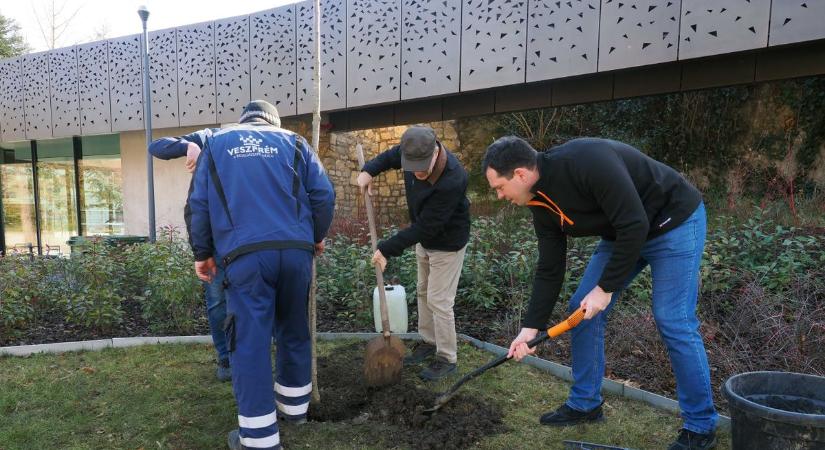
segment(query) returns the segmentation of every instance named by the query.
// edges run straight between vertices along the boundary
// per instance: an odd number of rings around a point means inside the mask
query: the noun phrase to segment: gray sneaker
[[[219,361],[217,366],[216,373],[216,377],[219,381],[224,382],[231,381],[232,377],[231,369],[229,359],[224,359]]]
[[[435,360],[427,367],[423,369],[419,376],[424,380],[431,381],[444,378],[454,373],[457,368],[457,364],[453,363],[449,363],[446,359],[440,356],[436,356]]]
[[[228,446],[230,450],[244,450],[240,442],[239,429],[236,429],[230,432],[229,431],[227,438]]]
[[[412,348],[411,353],[404,358],[403,363],[407,365],[417,364],[422,362],[436,353],[436,346],[432,344],[422,341],[418,341]]]

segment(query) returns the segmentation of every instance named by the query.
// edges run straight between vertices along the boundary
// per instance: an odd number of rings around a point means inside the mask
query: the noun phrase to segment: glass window
[[[124,234],[125,230],[123,211],[122,181],[119,134],[91,136],[81,137],[82,158],[79,162],[80,178],[80,195],[82,228],[85,235],[109,235]]]
[[[0,190],[2,194],[2,217],[5,246],[11,251],[29,251],[32,247],[36,249],[37,243],[34,191],[31,146],[29,140],[20,142],[0,144]]]
[[[67,241],[78,234],[76,207],[74,156],[74,146],[71,138],[36,141],[37,157],[37,169],[41,232],[41,240],[44,254],[68,254],[70,250]]]

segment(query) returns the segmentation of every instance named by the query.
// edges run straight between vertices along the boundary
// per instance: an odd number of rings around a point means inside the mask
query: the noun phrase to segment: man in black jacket
[[[706,218],[701,194],[676,171],[622,142],[590,138],[575,139],[544,153],[537,153],[527,142],[515,137],[503,137],[488,147],[483,163],[483,172],[500,199],[531,208],[539,249],[539,256],[531,299],[519,334],[510,345],[509,353],[517,360],[535,352],[525,344],[544,329],[557,299],[565,273],[567,236],[602,236],[568,306],[569,313],[583,307],[586,320],[573,330],[571,346],[573,382],[567,402],[554,411],[540,416],[541,424],[563,426],[602,419],[601,383],[604,372],[604,331],[608,313],[621,292],[645,266],[650,265],[653,279],[652,308],[657,327],[668,350],[677,383],[677,394],[684,423],[678,438],[671,446],[671,450],[712,448],[715,444],[715,430],[718,417],[713,404],[708,363],[695,312],[698,294],[699,270],[706,232]]]
[[[423,339],[404,360],[406,364],[417,364],[435,355],[434,361],[419,374],[425,380],[439,379],[456,372],[457,346],[453,307],[470,228],[469,201],[466,196],[468,181],[467,173],[456,158],[436,138],[435,133],[430,127],[411,127],[403,133],[400,144],[382,153],[365,164],[357,179],[358,186],[371,192],[372,177],[391,169],[404,169],[405,191],[411,225],[378,244],[378,249],[373,256],[373,263],[379,262],[383,271],[389,257],[399,256],[405,248],[415,245],[417,261],[418,330]]]

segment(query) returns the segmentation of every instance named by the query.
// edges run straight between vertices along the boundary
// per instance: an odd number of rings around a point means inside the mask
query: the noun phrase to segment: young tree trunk
[[[321,73],[320,68],[320,41],[321,37],[320,28],[320,0],[314,0],[314,99],[314,108],[312,124],[312,147],[316,153],[319,151],[320,130],[320,99],[321,95],[320,90],[321,83],[320,82]],[[320,403],[320,396],[317,377],[317,338],[316,326],[317,322],[316,285],[316,268],[315,259],[313,259],[312,276],[312,283],[310,289],[309,317],[311,337],[312,357],[311,382],[312,380],[312,401],[315,403]]]

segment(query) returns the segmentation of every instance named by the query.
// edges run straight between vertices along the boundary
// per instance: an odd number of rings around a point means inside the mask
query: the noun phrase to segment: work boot
[[[669,450],[706,450],[714,448],[717,443],[715,432],[705,434],[693,432],[683,428],[680,432],[676,440],[670,445]]]
[[[448,376],[456,372],[457,364],[448,362],[447,359],[440,356],[436,356],[435,360],[427,367],[421,371],[420,378],[430,381],[437,380]]]
[[[404,358],[403,362],[405,365],[409,365],[421,363],[436,352],[436,346],[432,344],[420,341],[413,346],[410,354]]]
[[[293,425],[302,425],[307,423],[307,419],[306,416],[298,418],[290,418],[278,412],[277,417],[279,422],[285,423]]]
[[[230,450],[244,450],[240,442],[239,429],[235,429],[228,433],[228,446]]]
[[[223,382],[230,381],[232,377],[230,364],[229,359],[223,359],[218,362],[216,372],[216,377],[219,381]]]
[[[554,411],[543,414],[540,418],[540,424],[561,427],[574,425],[582,423],[603,421],[602,402],[599,406],[587,412],[583,412],[575,410],[564,404]]]

